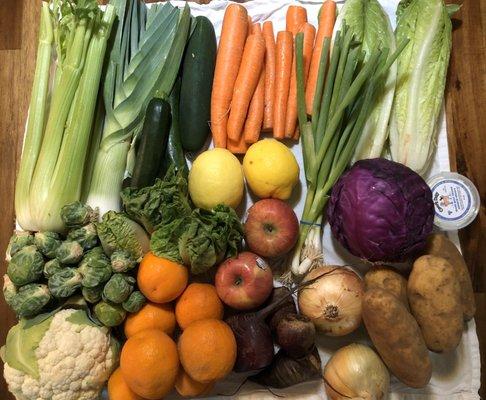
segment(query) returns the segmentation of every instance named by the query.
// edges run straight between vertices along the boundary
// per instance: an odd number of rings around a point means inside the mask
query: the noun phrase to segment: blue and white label
[[[436,183],[432,188],[433,199],[435,208],[435,213],[438,218],[449,221],[457,221],[462,219],[468,215],[472,208],[472,195],[470,189],[461,182],[451,179],[445,179]]]

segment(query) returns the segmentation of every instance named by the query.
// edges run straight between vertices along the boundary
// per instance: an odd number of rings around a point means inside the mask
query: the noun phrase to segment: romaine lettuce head
[[[425,173],[435,146],[438,119],[441,111],[451,48],[451,35],[452,27],[448,11],[442,0],[402,0],[398,6],[396,36],[397,43],[407,39],[411,39],[397,60],[397,83],[390,121],[390,142],[392,159],[409,167],[421,174]],[[458,10],[454,5],[450,10]]]
[[[377,0],[347,0],[337,18],[335,32],[342,28],[343,22],[353,32],[355,39],[361,43],[361,47],[365,54],[365,62],[369,57],[373,49],[389,49],[389,54],[393,53],[396,49],[395,37],[387,14]],[[395,88],[397,71],[396,64],[393,64],[388,71],[386,77],[377,93],[374,106],[368,117],[353,158],[353,162],[360,159],[373,158],[381,156],[388,134],[388,126]]]

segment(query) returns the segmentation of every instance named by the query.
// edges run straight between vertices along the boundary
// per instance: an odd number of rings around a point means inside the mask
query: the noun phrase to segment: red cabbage
[[[431,190],[423,179],[411,169],[401,164],[380,158],[357,161],[351,169],[340,178],[333,188],[328,205],[327,214],[333,235],[349,252],[356,256],[372,262],[393,262],[404,261],[423,249],[427,237],[432,231],[434,215],[434,209]]]

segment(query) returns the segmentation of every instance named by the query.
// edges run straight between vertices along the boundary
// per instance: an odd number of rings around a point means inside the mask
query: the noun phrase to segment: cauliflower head
[[[98,326],[91,321],[84,310],[67,309],[60,311],[40,323],[28,326],[26,320],[22,320],[10,330],[4,350],[4,376],[10,390],[18,400],[97,400],[104,385],[118,362],[118,349],[107,328]]]

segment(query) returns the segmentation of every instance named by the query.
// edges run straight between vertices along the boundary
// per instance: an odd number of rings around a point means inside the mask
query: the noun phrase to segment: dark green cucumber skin
[[[130,187],[141,188],[153,185],[159,174],[163,158],[165,154],[170,127],[171,115],[171,111],[169,103],[165,100],[157,98],[153,98],[149,103],[147,107],[141,135],[140,144],[137,153],[135,165],[131,180]]]
[[[195,152],[199,151],[204,145],[210,132],[209,122],[210,118],[211,93],[212,89],[217,47],[214,27],[207,17],[197,16],[195,29],[188,42],[182,66],[182,81],[180,105],[181,117],[180,121],[182,146],[186,151]]]
[[[187,179],[188,173],[188,168],[182,145],[181,138],[180,123],[179,108],[181,84],[181,80],[179,77],[175,83],[170,96],[169,101],[171,108],[171,124],[165,156],[162,163],[162,167],[160,176],[162,179],[172,163],[176,170],[182,172]]]

